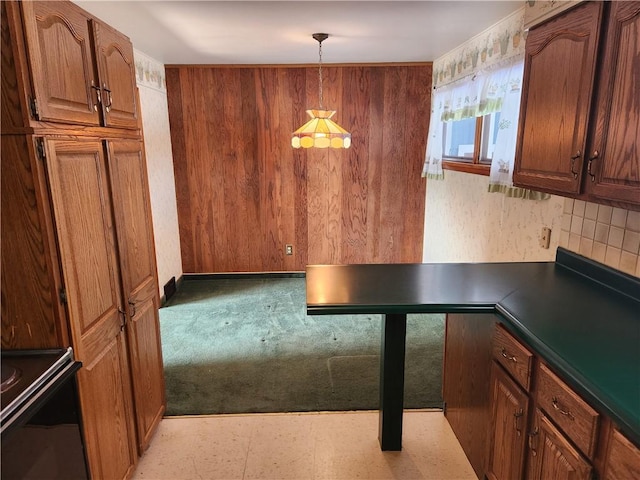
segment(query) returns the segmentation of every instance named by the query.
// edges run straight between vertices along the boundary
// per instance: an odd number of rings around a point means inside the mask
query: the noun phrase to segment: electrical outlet
[[[545,249],[549,249],[550,245],[550,243],[551,229],[547,227],[543,227],[541,233],[541,235],[539,241],[540,247]]]
[[[289,244],[286,244],[285,249],[286,256],[287,255],[293,255],[293,245]]]

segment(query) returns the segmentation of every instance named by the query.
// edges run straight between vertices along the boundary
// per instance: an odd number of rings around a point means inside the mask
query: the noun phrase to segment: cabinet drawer
[[[526,391],[530,390],[531,375],[533,360],[533,354],[509,333],[505,329],[502,325],[497,324],[494,335],[493,346],[493,356],[512,376]]]
[[[543,409],[547,414],[564,432],[577,447],[588,457],[592,459],[594,455],[599,423],[599,414],[586,403],[561,380],[554,374],[544,364],[540,363],[537,378],[536,398],[539,407]]]

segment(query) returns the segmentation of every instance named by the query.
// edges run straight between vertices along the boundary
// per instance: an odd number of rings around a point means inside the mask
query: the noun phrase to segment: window
[[[493,157],[500,119],[500,112],[495,112],[484,116],[467,118],[455,121],[443,122],[442,152],[443,168],[453,170],[489,175],[491,161]]]

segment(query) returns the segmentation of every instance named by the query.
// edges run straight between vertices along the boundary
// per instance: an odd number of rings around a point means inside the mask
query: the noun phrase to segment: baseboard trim
[[[197,280],[233,279],[267,278],[305,278],[306,274],[304,271],[299,272],[235,272],[213,273],[185,274],[181,277],[186,281]]]
[[[164,307],[167,303],[170,298],[178,292],[179,290],[184,277],[184,275],[180,275],[175,281],[175,291],[174,293],[170,295],[169,299],[168,299],[166,297],[166,291],[165,289],[165,294],[161,295],[160,300],[160,308]]]

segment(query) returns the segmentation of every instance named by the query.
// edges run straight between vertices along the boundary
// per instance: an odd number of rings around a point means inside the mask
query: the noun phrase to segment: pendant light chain
[[[322,41],[320,41],[319,44],[319,106],[322,111],[323,107],[323,92],[322,85],[323,81],[322,74]]]

